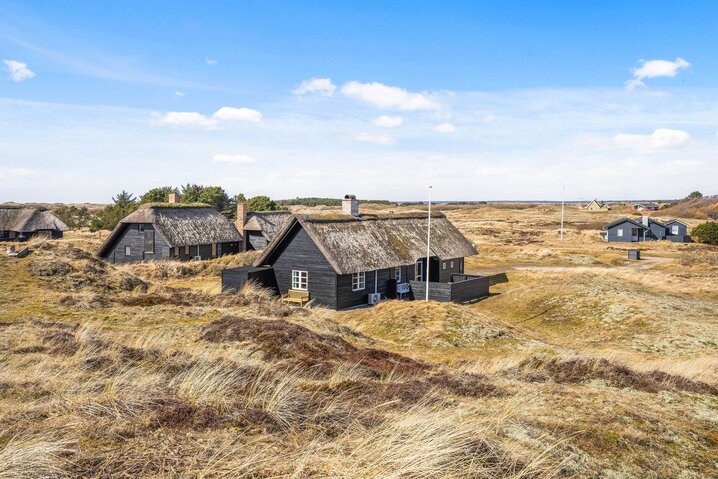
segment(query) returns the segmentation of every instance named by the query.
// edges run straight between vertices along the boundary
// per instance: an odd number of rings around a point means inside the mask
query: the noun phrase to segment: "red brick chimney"
[[[168,197],[168,203],[174,204],[179,203],[179,196],[175,193],[170,193]]]
[[[244,230],[244,226],[247,220],[247,216],[248,210],[246,203],[237,203],[237,212],[235,224],[236,228],[242,237],[242,241],[240,245],[240,251],[246,251],[247,249],[248,240]]]

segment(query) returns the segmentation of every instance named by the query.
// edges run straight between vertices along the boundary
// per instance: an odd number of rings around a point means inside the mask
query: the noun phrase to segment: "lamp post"
[[[562,189],[562,193],[561,214],[561,221],[560,236],[560,240],[563,241],[564,233],[564,214],[565,192],[565,184]]]
[[[426,267],[426,271],[425,284],[426,282],[425,301],[428,302],[429,300],[429,279],[430,257],[430,252],[431,230],[431,206],[432,202],[431,199],[432,187],[430,184],[429,189],[428,217],[427,236],[427,252]]]

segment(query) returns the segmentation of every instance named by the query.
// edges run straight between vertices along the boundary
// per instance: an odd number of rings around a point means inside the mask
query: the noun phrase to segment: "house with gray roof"
[[[41,236],[53,239],[61,238],[64,232],[70,230],[66,224],[50,211],[39,208],[35,208],[8,206],[0,206],[0,241],[24,241],[36,236]]]
[[[281,295],[303,294],[315,304],[340,309],[375,303],[380,299],[400,296],[424,298],[428,279],[430,299],[441,301],[467,302],[488,295],[488,278],[464,274],[464,258],[476,254],[475,248],[442,213],[431,218],[431,241],[427,263],[427,215],[422,213],[410,214],[370,215],[359,214],[356,198],[346,195],[342,214],[292,215],[263,252],[252,268],[240,268],[223,271],[223,288],[228,289],[239,289],[246,281],[254,279],[277,290]]]
[[[289,210],[271,211],[247,211],[246,204],[241,203],[237,205],[237,217],[236,226],[243,238],[242,251],[257,250],[264,250],[274,237],[291,218],[292,214]]]
[[[223,215],[208,205],[202,204],[160,203],[151,203],[140,206],[137,210],[121,220],[100,248],[97,255],[113,263],[129,263],[153,260],[203,260],[239,252],[242,239],[234,224]]]
[[[675,219],[663,222],[653,219],[646,215],[644,215],[641,220],[635,220],[631,218],[623,218],[615,221],[604,226],[604,231],[601,232],[601,236],[608,242],[638,242],[664,240],[681,243],[687,243],[692,241],[687,231],[687,225]]]

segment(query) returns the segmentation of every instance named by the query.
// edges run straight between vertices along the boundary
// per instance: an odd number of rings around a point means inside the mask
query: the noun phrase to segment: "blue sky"
[[[122,188],[138,194],[153,186],[193,182],[222,185],[229,193],[267,194],[273,197],[357,195],[398,200],[422,198],[430,182],[438,198],[460,200],[515,199],[558,199],[564,183],[570,199],[680,197],[695,189],[714,194],[718,178],[718,58],[714,53],[718,5],[713,2],[205,2],[201,5],[179,2],[0,2],[0,201],[105,201]]]

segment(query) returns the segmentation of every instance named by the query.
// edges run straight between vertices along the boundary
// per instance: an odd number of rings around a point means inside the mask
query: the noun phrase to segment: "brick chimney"
[[[342,202],[342,213],[347,215],[351,215],[356,217],[359,216],[358,201],[355,195],[346,194]]]
[[[168,196],[168,203],[174,204],[179,203],[179,196],[175,193],[170,193]]]
[[[247,216],[248,210],[246,203],[237,203],[237,211],[235,224],[236,228],[242,237],[242,241],[240,244],[240,251],[247,251],[248,237],[245,235],[244,226],[247,220]]]

